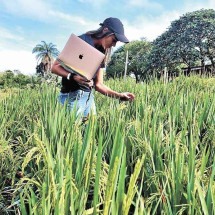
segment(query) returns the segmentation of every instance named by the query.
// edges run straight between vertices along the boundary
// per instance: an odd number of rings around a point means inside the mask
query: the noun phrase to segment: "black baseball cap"
[[[105,19],[103,23],[100,23],[100,25],[106,27],[113,32],[118,40],[119,41],[125,43],[129,43],[129,41],[124,34],[124,28],[122,22],[117,18],[110,17],[110,18]]]

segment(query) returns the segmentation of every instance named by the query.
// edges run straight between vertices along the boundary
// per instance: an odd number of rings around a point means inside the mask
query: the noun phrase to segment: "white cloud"
[[[49,11],[49,15],[50,15],[57,18],[68,21],[76,23],[82,25],[88,25],[88,21],[83,18],[84,17],[70,15],[68,14],[57,11]]]
[[[44,20],[48,19],[47,12],[52,8],[51,4],[49,4],[41,0],[36,0],[38,1],[32,0],[27,0],[29,1],[23,0],[1,0],[1,4],[3,4],[5,8],[9,13],[17,15],[30,17],[35,18],[39,20]]]
[[[25,38],[25,34],[23,31],[23,29],[18,26],[17,25],[16,30],[14,27],[14,30],[10,30],[2,27],[0,27],[0,33],[1,31],[0,38],[0,51],[8,50],[32,50],[32,46],[33,48],[35,46],[35,42],[31,40]]]
[[[196,1],[190,0],[186,0],[183,6],[179,8],[178,9],[178,10],[167,11],[163,9],[161,5],[154,2],[155,3],[148,1],[150,0],[132,0],[127,3],[127,4],[134,7],[143,7],[149,9],[149,8],[153,8],[153,10],[161,10],[158,14],[160,15],[151,17],[141,16],[133,17],[135,18],[131,21],[132,20],[127,21],[123,21],[125,28],[125,32],[127,36],[130,40],[134,40],[139,39],[142,37],[144,37],[151,41],[153,40],[167,30],[171,23],[173,21],[180,18],[183,14],[197,10],[203,9],[214,9],[215,7],[215,2],[214,0],[210,0],[200,3],[196,3]]]
[[[214,9],[215,7],[215,1],[213,0],[209,0],[209,7]]]
[[[0,26],[0,71],[8,69],[12,70],[17,69],[26,74],[35,73],[36,61],[35,56],[30,51],[39,41],[35,42],[36,38],[41,37],[57,44],[57,47],[61,49],[64,45],[68,37],[71,32],[78,34],[83,33],[89,30],[97,29],[102,20],[100,15],[96,16],[93,13],[91,17],[81,16],[79,14],[63,12],[63,6],[58,9],[54,3],[55,0],[5,0],[0,0],[5,11],[18,16],[23,17],[30,22],[31,19],[37,20],[54,24],[56,27],[56,34],[51,34],[47,36],[47,34],[41,35],[38,28],[37,33],[33,38],[29,36],[28,29],[23,28],[17,25],[13,30],[13,32]],[[215,1],[213,0],[202,1],[202,3],[198,3],[193,0],[188,0],[182,2],[181,6],[177,10],[165,11],[169,8],[162,8],[162,5],[152,1],[146,0],[135,0],[127,1],[123,0],[124,4],[119,10],[119,15],[123,10],[123,6],[136,8],[140,7],[154,12],[152,17],[144,16],[144,13],[138,14],[128,20],[129,14],[124,14],[125,20],[121,19],[125,27],[125,33],[129,40],[141,39],[139,38],[144,37],[151,41],[164,32],[169,27],[171,22],[177,19],[185,13],[190,12],[204,8],[215,8]],[[87,4],[94,7],[100,7],[105,3],[109,1],[105,0],[78,0],[80,3]],[[107,11],[109,11],[112,17],[110,7],[106,8],[101,8],[102,13],[104,10],[104,17]],[[35,26],[33,27],[37,28],[35,20]],[[109,4],[113,4],[111,0]]]
[[[161,10],[163,8],[161,4],[151,1],[147,0],[129,0],[131,1],[126,1],[127,7],[134,7],[143,8],[152,9],[153,7],[153,10]]]
[[[185,13],[194,11],[202,9],[214,9],[215,7],[215,2],[214,0],[210,0],[204,1],[200,3],[201,2],[197,2],[193,0],[188,0],[185,2],[185,6],[183,7],[183,11],[181,12]]]
[[[0,33],[1,31],[0,37],[1,41],[3,39],[13,40],[20,41],[24,40],[24,38],[20,36],[18,36],[15,34],[14,33],[14,32],[9,31],[9,30],[2,27],[0,27]]]
[[[99,8],[100,7],[104,4],[108,2],[108,0],[77,0],[81,3],[87,4],[86,3],[91,5],[92,6]]]
[[[1,0],[1,3],[4,7],[6,11],[14,15],[17,15],[34,19],[46,22],[53,22],[58,18],[66,19],[67,20],[71,20],[71,18],[77,18],[80,16],[71,16],[65,13],[58,12],[58,8],[56,6],[55,2],[52,0],[45,0],[47,1],[41,0]],[[78,0],[80,3],[87,4],[94,7],[99,8],[109,0]],[[57,17],[53,16],[57,13]]]
[[[171,21],[178,19],[181,14],[180,13],[176,11],[171,11],[173,12],[168,12],[164,13],[159,16],[155,17],[148,17],[140,16],[133,20],[133,22],[128,24],[128,22],[124,21],[123,21],[125,28],[125,33],[129,40],[136,40],[142,38],[140,37],[144,37],[147,39],[151,41],[153,40],[167,30],[167,27],[169,27],[171,23]]]
[[[163,11],[160,15],[151,17],[141,16],[134,18],[133,22],[129,22],[123,21],[123,22],[125,26],[125,32],[128,38],[128,39],[133,40],[139,39],[142,37],[144,37],[151,41],[155,39],[164,32],[165,32],[170,25],[172,21],[179,19],[180,17],[181,16],[188,12],[190,12],[202,9],[211,9],[215,8],[215,2],[214,0],[210,0],[207,2],[202,3],[198,3],[198,4],[192,0],[187,0],[184,6],[184,7],[179,8],[178,10],[168,11]],[[131,3],[138,5],[142,2],[147,2],[147,0],[133,0]]]
[[[89,18],[77,15],[72,15],[61,11],[57,9],[55,9],[53,2],[49,1],[37,0],[38,1],[32,0],[1,0],[4,7],[8,12],[14,15],[22,16],[28,18],[36,20],[55,24],[59,23],[65,27],[71,29],[71,22],[74,23],[76,28],[80,27],[80,26],[84,27],[88,26],[90,30],[92,25],[93,26],[94,26],[99,23],[97,23],[90,21]],[[101,1],[95,0],[84,0],[81,2],[86,3],[91,3],[92,5],[97,6],[102,4],[107,0],[99,0]]]
[[[11,70],[18,70],[22,72],[24,74],[35,74],[36,70],[35,71],[36,63],[35,55],[34,57],[31,52],[25,51],[14,51],[2,50],[4,51],[0,51],[0,71]]]
[[[88,19],[84,17],[80,16],[72,15],[64,13],[57,11],[52,11],[54,10],[51,11],[50,10],[48,14],[53,17],[55,17],[55,19],[62,20],[63,20],[62,23],[64,23],[64,26],[68,26],[66,27],[71,28],[71,22],[75,24],[76,26],[77,24],[77,28],[81,26],[84,27],[90,28],[91,26],[95,26],[97,25],[98,27],[98,23],[91,21]]]

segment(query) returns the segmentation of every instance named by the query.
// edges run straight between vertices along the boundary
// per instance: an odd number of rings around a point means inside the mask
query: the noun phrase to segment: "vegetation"
[[[168,30],[156,39],[153,44],[154,44],[152,52],[150,56],[152,67],[163,69],[167,66],[170,70],[181,64],[189,68],[196,65],[201,65],[203,71],[205,65],[207,61],[211,62],[213,71],[215,69],[214,64],[213,58],[215,57],[215,47],[213,42],[215,39],[215,11],[211,9],[209,10],[203,10],[191,12],[184,15],[177,20],[172,22]]]
[[[201,64],[203,73],[207,60],[211,61],[211,70],[214,71],[214,60],[215,10],[200,10],[184,15],[172,23],[169,29],[165,32],[152,43],[145,40],[134,41],[119,48],[113,55],[107,69],[107,78],[122,78],[118,80],[110,79],[106,84],[118,91],[127,91],[134,92],[136,98],[133,103],[127,103],[105,98],[101,94],[96,94],[98,116],[91,116],[85,125],[76,116],[75,109],[72,113],[59,104],[57,98],[59,90],[56,85],[57,81],[49,73],[52,61],[58,54],[56,47],[43,41],[34,48],[32,52],[37,54],[39,64],[36,71],[44,78],[36,77],[31,78],[22,74],[9,71],[0,74],[0,89],[5,90],[0,92],[0,175],[0,214],[19,214],[28,215],[53,214],[57,215],[78,214],[120,214],[124,215],[131,214],[192,214],[215,214],[215,78],[202,78],[195,76],[188,77],[180,76],[167,83],[162,80],[147,78],[160,74],[166,67],[170,73],[178,71],[184,66],[190,67]],[[127,75],[134,74],[136,82],[132,79],[123,80],[126,54],[128,53]],[[147,83],[135,83],[147,79]]]
[[[58,76],[50,74],[45,76],[35,75],[36,76],[31,76],[25,75],[20,72],[18,73],[15,71],[8,70],[4,72],[1,72],[0,75],[0,94],[1,94],[0,98],[4,97],[12,91],[13,92],[14,92],[20,89],[32,88],[36,88],[40,85],[45,82],[48,84],[54,84],[58,85],[60,84],[60,80],[58,77]]]
[[[215,47],[214,43],[215,39],[215,12],[213,9],[201,10],[188,13],[182,16],[177,20],[173,21],[168,29],[151,43],[144,40],[140,41],[135,41],[122,47],[114,53],[107,69],[108,77],[121,77],[124,75],[125,67],[126,51],[128,50],[129,55],[128,60],[128,68],[127,75],[133,74],[137,81],[144,80],[155,76],[160,77],[164,72],[165,67],[169,75],[174,76],[172,75],[178,76],[184,67],[188,68],[186,73],[189,74],[193,66],[200,66],[202,75],[204,72],[215,74],[215,65],[214,61],[215,55]],[[206,70],[205,67],[208,63],[211,67]]]
[[[135,76],[136,82],[139,82],[142,77],[142,80],[145,73],[146,73],[148,58],[152,46],[150,42],[149,42],[144,39],[140,40],[142,41],[133,41],[121,47],[115,52],[111,58],[111,60],[108,65],[107,70],[107,76],[112,78],[116,77],[120,77],[124,76],[126,59],[126,53],[128,54],[128,58],[127,73],[128,76],[132,74]]]
[[[0,132],[0,170],[1,174],[0,185],[0,214],[56,214],[149,214],[215,214],[215,158],[214,154],[215,134],[215,79],[192,77],[188,78],[180,77],[167,84],[160,81],[153,81],[146,85],[136,83],[132,80],[110,80],[107,84],[120,91],[133,91],[136,95],[136,100],[132,103],[120,103],[116,100],[104,98],[101,94],[96,94],[98,116],[90,118],[87,124],[81,125],[79,120],[75,120],[75,113],[70,113],[57,102],[58,89],[45,85],[39,88],[25,90],[0,102]]]
[[[8,89],[8,90],[12,88],[26,88],[26,86],[33,87],[35,86],[33,85],[39,84],[41,83],[41,79],[37,77],[29,76],[25,75],[21,73],[16,74],[16,73],[10,70],[6,70],[8,71],[2,72],[0,74],[0,89],[4,89],[4,90]]]
[[[51,66],[53,62],[54,58],[55,58],[58,56],[59,52],[54,44],[50,43],[49,44],[44,41],[41,41],[41,44],[37,44],[36,47],[33,48],[32,53],[36,53],[37,54],[36,57],[40,63],[38,64],[37,69],[37,73],[43,76],[50,75]]]

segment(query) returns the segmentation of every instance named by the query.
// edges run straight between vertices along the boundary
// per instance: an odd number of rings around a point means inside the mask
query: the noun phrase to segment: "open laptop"
[[[88,80],[91,80],[94,76],[100,65],[104,59],[105,55],[89,44],[80,38],[73,34],[71,34],[71,35],[57,59],[63,68],[69,72],[74,73],[80,75],[84,77]]]

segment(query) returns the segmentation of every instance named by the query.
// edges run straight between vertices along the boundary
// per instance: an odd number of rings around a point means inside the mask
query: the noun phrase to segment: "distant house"
[[[182,68],[182,72],[183,70],[184,75],[189,75],[190,73],[195,74],[208,74],[215,75],[215,72],[211,64],[206,64],[208,65],[203,66],[205,67],[199,66]]]

